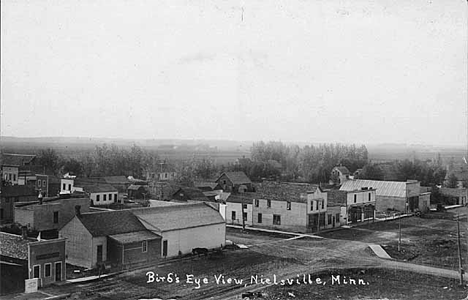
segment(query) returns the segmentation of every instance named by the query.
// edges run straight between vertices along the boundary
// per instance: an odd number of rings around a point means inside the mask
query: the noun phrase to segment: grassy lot
[[[292,285],[287,284],[283,286],[279,285],[275,285],[268,287],[262,291],[262,297],[251,297],[251,299],[319,299],[323,300],[332,299],[407,299],[463,299],[467,294],[467,288],[459,286],[457,280],[436,277],[409,272],[380,269],[350,269],[346,270],[327,271],[312,275],[312,279],[320,278],[325,284],[316,284],[316,280],[313,284],[296,283]],[[340,277],[340,284],[336,280],[338,274]],[[353,285],[350,279],[354,279],[357,283]]]
[[[456,270],[458,266],[457,229],[457,222],[453,220],[455,215],[461,212],[465,212],[467,208],[459,208],[461,209],[445,212],[431,213],[422,218],[416,217],[407,217],[401,219],[401,252],[398,251],[399,227],[400,220],[393,220],[364,224],[348,229],[342,229],[337,231],[321,234],[321,236],[335,239],[360,241],[368,243],[376,243],[382,245],[389,255],[396,259],[421,264],[442,267]],[[462,260],[466,260],[467,254],[467,227],[466,216],[460,222]]]

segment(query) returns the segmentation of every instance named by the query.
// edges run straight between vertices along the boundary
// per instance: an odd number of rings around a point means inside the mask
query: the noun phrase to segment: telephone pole
[[[462,265],[462,260],[461,247],[460,230],[459,215],[457,215],[457,233],[458,255],[459,263],[460,281],[460,285],[463,285],[463,275],[464,271]]]

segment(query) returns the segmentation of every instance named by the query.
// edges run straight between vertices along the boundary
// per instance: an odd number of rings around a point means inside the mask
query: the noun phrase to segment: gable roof
[[[194,185],[195,187],[200,189],[201,188],[210,188],[208,189],[213,190],[218,187],[220,189],[222,189],[218,182],[195,182]]]
[[[371,188],[376,189],[376,195],[379,196],[402,197],[406,197],[407,194],[406,191],[407,182],[386,181],[368,180],[357,179],[355,180],[349,180],[343,183],[343,184],[340,188],[341,191],[348,191],[361,190],[362,187],[367,187]]]
[[[235,184],[245,184],[252,183],[251,181],[244,172],[238,171],[240,172],[226,172],[222,173],[218,179],[215,181],[218,182],[223,175],[227,176],[232,183]]]
[[[297,183],[283,182],[279,183],[275,182],[264,182],[256,186],[256,193],[260,199],[274,200],[279,201],[286,201],[299,202],[303,203],[307,202],[307,192],[309,192],[313,189],[318,187],[307,183]]]
[[[191,200],[205,201],[209,201],[209,200],[203,193],[200,189],[191,187],[182,187],[177,190],[177,191],[173,193],[173,197],[174,197],[182,192]]]
[[[338,167],[334,167],[333,170],[335,170],[335,169],[339,171],[344,175],[349,175],[350,173],[349,169],[347,167],[343,166],[336,166]]]
[[[178,205],[163,207],[133,209],[132,211],[145,226],[148,230],[165,231],[178,230],[188,228],[218,224],[226,224],[219,212],[207,204],[203,203],[194,203],[196,204]]]
[[[7,166],[22,166],[28,164],[30,164],[36,157],[36,155],[13,154],[11,153],[3,153],[1,156],[2,159],[1,164]]]
[[[140,188],[145,189],[145,185],[141,185],[131,184],[128,188],[128,190],[139,190]]]
[[[132,212],[131,210],[120,210],[118,211],[108,211],[89,213],[84,213],[78,218],[86,228],[94,237],[120,234],[141,231],[145,231],[146,229]]]

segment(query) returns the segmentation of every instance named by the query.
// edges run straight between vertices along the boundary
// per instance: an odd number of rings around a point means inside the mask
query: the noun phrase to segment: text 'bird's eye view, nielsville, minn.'
[[[468,299],[468,2],[464,0],[220,0],[83,0],[1,0],[0,201],[0,300],[48,299],[187,300],[207,299],[290,300],[331,300]]]

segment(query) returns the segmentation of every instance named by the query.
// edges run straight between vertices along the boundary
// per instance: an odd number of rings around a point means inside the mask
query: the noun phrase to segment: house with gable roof
[[[206,203],[195,203],[184,205],[174,205],[165,207],[145,208],[132,210],[133,213],[144,226],[148,230],[162,237],[161,245],[162,243],[161,256],[164,258],[174,257],[180,255],[191,253],[193,248],[202,248],[213,249],[225,246],[226,225],[224,220],[218,211]]]
[[[343,166],[337,166],[333,168],[331,172],[331,178],[334,178],[334,176],[337,180],[337,182],[332,182],[338,185],[342,185],[345,181],[349,180],[350,178],[351,173],[347,167]]]
[[[92,268],[104,263],[122,267],[131,267],[136,265],[145,264],[158,261],[160,257],[161,245],[161,237],[146,229],[131,210],[109,211],[89,213],[83,213],[77,208],[75,217],[59,230],[59,238],[66,238],[67,263],[87,268]]]
[[[237,193],[248,192],[255,192],[253,185],[251,181],[244,172],[238,171],[240,172],[225,172],[221,174],[215,182],[219,184],[225,192]]]

